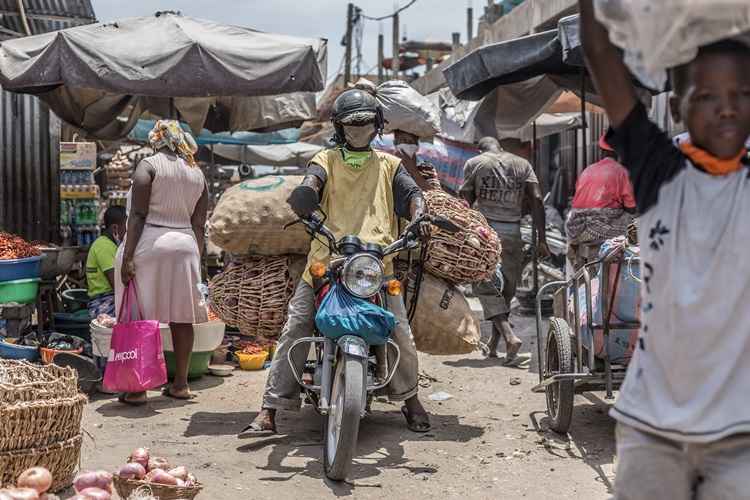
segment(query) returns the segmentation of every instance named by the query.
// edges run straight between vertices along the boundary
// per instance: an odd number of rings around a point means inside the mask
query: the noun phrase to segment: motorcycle
[[[390,332],[380,332],[383,342],[369,342],[365,335],[355,332],[336,337],[316,327],[312,336],[299,339],[290,347],[287,358],[297,382],[318,413],[324,417],[324,468],[326,476],[332,480],[344,480],[348,476],[356,450],[360,421],[366,414],[375,392],[386,387],[394,376],[400,360],[400,351],[396,343],[389,338]],[[389,255],[418,247],[420,242],[419,228],[422,223],[430,223],[443,230],[455,233],[461,229],[445,218],[423,215],[410,224],[401,238],[385,248],[379,245],[363,243],[356,235],[345,236],[338,241],[325,224],[325,214],[322,218],[315,213],[294,223],[302,223],[313,238],[322,236],[329,248],[332,259],[329,265],[315,264],[310,266],[316,297],[316,316],[329,293],[344,293],[354,300],[365,301],[384,309],[387,307],[387,295],[396,296],[400,294],[400,281],[386,279],[383,261]],[[314,360],[309,361],[302,374],[298,374],[293,361],[293,353],[298,349],[304,349],[308,354],[314,345]]]

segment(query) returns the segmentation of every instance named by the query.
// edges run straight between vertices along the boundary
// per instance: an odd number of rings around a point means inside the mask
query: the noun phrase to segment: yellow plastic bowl
[[[239,352],[241,353],[236,353],[239,363],[241,370],[258,370],[262,369],[265,362],[268,357],[268,352],[263,352],[256,354],[248,354]]]

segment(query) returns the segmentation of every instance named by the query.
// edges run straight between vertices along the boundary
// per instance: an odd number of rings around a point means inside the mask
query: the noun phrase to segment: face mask
[[[368,147],[376,134],[375,124],[367,124],[362,126],[343,126],[344,133],[346,142],[349,147],[359,149]]]
[[[398,146],[398,150],[399,149],[405,153],[410,157],[414,157],[417,153],[419,149],[419,146],[415,144],[402,144]]]

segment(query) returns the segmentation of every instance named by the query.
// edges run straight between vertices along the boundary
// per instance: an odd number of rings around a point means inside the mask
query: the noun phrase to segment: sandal
[[[171,392],[171,386],[166,386],[162,391],[162,395],[166,397],[178,400],[184,401],[194,399],[195,396],[191,393],[189,393],[185,396],[180,396],[175,394]]]
[[[275,427],[269,429],[265,429],[261,427],[261,425],[255,422],[252,422],[241,431],[237,436],[241,438],[246,437],[262,437],[271,436],[277,434]]]
[[[401,411],[405,418],[407,422],[407,427],[412,431],[416,433],[425,433],[431,430],[431,425],[429,421],[429,417],[426,413],[419,415],[412,415],[406,406],[402,406]],[[421,418],[427,419],[422,421]]]

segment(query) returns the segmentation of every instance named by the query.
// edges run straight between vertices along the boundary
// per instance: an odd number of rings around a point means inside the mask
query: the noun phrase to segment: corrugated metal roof
[[[61,121],[37,98],[30,95],[16,94],[0,89],[0,229],[18,234],[29,240],[59,241],[59,146]],[[26,16],[32,34],[39,34],[95,22],[95,16],[90,0],[23,0]],[[26,35],[18,8],[17,0],[0,0],[0,40]]]
[[[23,0],[28,23],[32,34],[39,34],[91,23],[96,20],[93,8],[90,0]],[[21,16],[18,9],[17,0],[0,0],[0,39],[4,39],[26,35]]]

